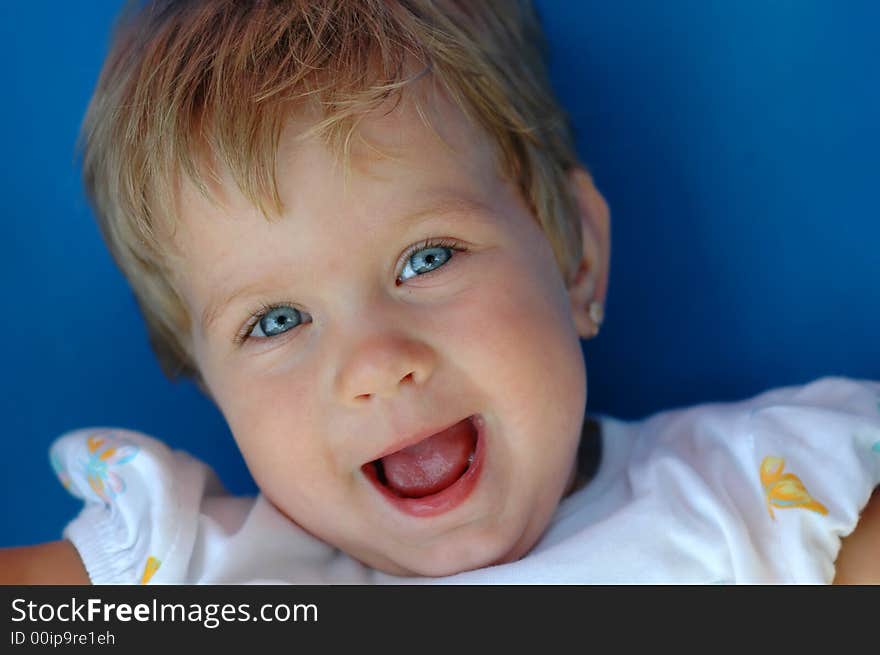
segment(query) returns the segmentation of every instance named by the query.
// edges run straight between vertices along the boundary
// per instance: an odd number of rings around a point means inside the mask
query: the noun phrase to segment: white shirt
[[[831,583],[841,538],[853,531],[874,487],[880,484],[880,383],[827,377],[805,386],[778,389],[738,403],[715,403],[666,412],[633,423],[600,416],[602,454],[597,474],[585,487],[562,501],[536,548],[519,561],[439,578],[400,578],[372,570],[302,530],[262,496],[247,498],[227,495],[209,466],[146,435],[115,428],[84,429],[62,435],[51,447],[51,463],[68,490],[85,501],[85,508],[63,531],[78,550],[93,583],[210,584],[265,583],[328,584],[394,583],[517,584],[617,583]]]

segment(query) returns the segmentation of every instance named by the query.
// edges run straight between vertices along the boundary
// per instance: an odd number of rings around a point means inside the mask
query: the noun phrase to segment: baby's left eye
[[[455,248],[451,246],[438,244],[434,245],[429,245],[419,248],[408,257],[403,270],[398,281],[404,281],[411,278],[431,272],[443,266],[452,258]]]

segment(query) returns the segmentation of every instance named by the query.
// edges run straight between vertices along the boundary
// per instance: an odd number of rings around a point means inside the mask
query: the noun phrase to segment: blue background
[[[599,338],[584,345],[590,378],[589,410],[631,418],[680,405],[742,398],[774,386],[803,383],[827,374],[880,379],[880,156],[879,3],[796,0],[590,1],[538,0],[547,31],[553,81],[577,129],[579,150],[613,209],[613,255],[606,323]],[[190,384],[166,382],[152,356],[134,299],[103,245],[83,195],[74,156],[74,141],[108,42],[109,30],[121,1],[0,3],[0,121],[5,155],[0,159],[5,241],[0,262],[3,280],[0,403],[3,417],[1,546],[56,539],[79,506],[54,479],[45,454],[52,439],[64,430],[91,425],[118,425],[151,433],[210,462],[234,493],[255,491],[219,412]]]

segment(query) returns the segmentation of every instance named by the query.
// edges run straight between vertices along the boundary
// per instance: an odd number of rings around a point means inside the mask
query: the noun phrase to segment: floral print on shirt
[[[760,466],[760,477],[766,498],[767,508],[771,518],[775,520],[773,507],[784,509],[801,508],[813,511],[824,515],[828,513],[827,508],[811,496],[802,481],[793,473],[782,473],[785,466],[784,459],[773,456],[766,456]]]

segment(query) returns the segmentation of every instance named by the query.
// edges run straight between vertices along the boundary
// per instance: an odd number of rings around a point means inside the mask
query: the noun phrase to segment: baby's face
[[[211,205],[191,187],[183,188],[177,245],[183,255],[176,272],[193,321],[192,351],[207,387],[222,411],[260,489],[285,514],[308,531],[371,566],[396,574],[443,575],[515,559],[527,553],[544,531],[572,473],[586,400],[586,375],[566,289],[547,240],[514,185],[500,177],[489,141],[448,103],[438,98],[429,104],[430,118],[443,141],[426,128],[407,99],[390,113],[366,118],[360,132],[388,157],[362,144],[356,146],[348,176],[321,141],[294,139],[307,123],[294,121],[284,130],[277,173],[284,210],[283,219],[268,223],[227,181],[222,206]]]

